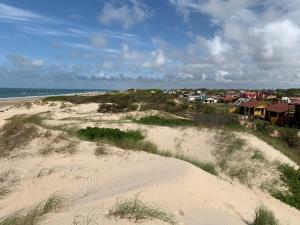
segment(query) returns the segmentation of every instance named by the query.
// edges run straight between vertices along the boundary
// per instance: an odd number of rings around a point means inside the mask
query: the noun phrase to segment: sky
[[[0,0],[0,87],[111,89],[142,88],[177,88],[181,87],[194,88],[285,88],[300,87],[300,0],[130,0],[12,0]]]

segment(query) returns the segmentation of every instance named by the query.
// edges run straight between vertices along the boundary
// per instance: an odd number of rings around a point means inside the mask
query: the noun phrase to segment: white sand
[[[77,153],[70,155],[54,154],[44,157],[37,154],[39,147],[38,142],[34,142],[19,152],[35,152],[35,154],[22,156],[9,159],[0,159],[1,169],[15,168],[20,180],[14,191],[0,200],[0,217],[8,214],[16,209],[27,208],[54,193],[65,196],[69,199],[69,206],[60,213],[51,214],[40,224],[51,225],[57,224],[64,225],[71,225],[75,216],[85,216],[92,215],[99,224],[133,224],[133,222],[105,217],[107,210],[113,205],[117,198],[132,197],[138,194],[143,201],[156,203],[168,212],[173,213],[180,224],[193,225],[247,224],[253,217],[255,207],[263,204],[273,211],[282,224],[298,225],[300,220],[300,212],[273,198],[268,194],[239,184],[225,181],[185,162],[174,159],[162,157],[141,152],[124,151],[115,147],[108,147],[109,155],[98,157],[94,156],[95,144],[81,141]],[[147,139],[153,141],[161,149],[173,151],[177,153],[185,153],[198,158],[209,161],[213,160],[211,153],[213,147],[208,143],[213,136],[211,132],[205,129],[199,130],[192,128],[185,129],[139,125],[125,122],[119,123],[98,121],[99,126],[121,127],[119,129],[139,128],[147,132]],[[98,120],[102,119],[115,120],[124,118],[124,114],[108,115],[96,114],[97,104],[83,105],[60,109],[60,103],[52,106],[46,105],[34,105],[31,109],[19,108],[13,108],[6,112],[0,113],[0,125],[4,124],[4,120],[16,114],[32,114],[50,111],[52,119],[46,121],[50,124],[66,124],[75,123],[80,126],[94,125],[98,122],[87,122],[89,118]],[[250,145],[257,147],[270,157],[285,162],[292,163],[289,159],[271,147],[253,136],[243,135]],[[142,224],[167,224],[156,220],[148,221]],[[69,117],[69,120],[58,120]]]

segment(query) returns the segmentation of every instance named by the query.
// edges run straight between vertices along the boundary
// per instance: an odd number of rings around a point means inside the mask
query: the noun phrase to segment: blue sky
[[[198,87],[221,88],[259,88],[300,87],[300,2],[296,0],[142,0],[91,0],[87,1],[75,0],[0,0],[0,87],[75,88],[127,88],[136,87],[141,88]]]

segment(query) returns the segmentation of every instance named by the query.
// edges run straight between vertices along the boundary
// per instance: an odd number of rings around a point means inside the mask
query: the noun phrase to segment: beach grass
[[[300,169],[297,170],[292,167],[288,165],[281,165],[279,166],[279,170],[281,173],[281,180],[285,185],[287,189],[286,191],[277,191],[272,193],[273,196],[283,202],[300,210]]]
[[[121,219],[127,219],[136,223],[138,223],[147,220],[160,220],[170,224],[173,225],[177,224],[177,223],[173,215],[167,213],[160,208],[152,204],[145,203],[136,196],[137,197],[125,199],[118,199],[111,209],[109,209],[108,215],[109,217],[113,217]]]
[[[273,212],[266,208],[267,207],[261,206],[257,208],[256,207],[254,219],[251,225],[279,225],[279,221],[276,218]]]
[[[79,138],[80,137],[91,141],[95,141],[99,142],[113,145],[123,149],[150,152],[148,153],[157,153],[157,147],[151,142],[142,140],[145,138],[140,130],[132,130],[122,131],[116,128],[109,128],[87,127],[86,129],[82,129],[78,131]]]
[[[59,212],[64,206],[65,208],[65,199],[56,195],[52,195],[46,200],[27,210],[20,210],[13,213],[5,217],[0,219],[0,225],[35,225],[39,223],[43,218],[46,214],[53,212]]]
[[[193,126],[197,125],[195,122],[187,119],[169,118],[162,117],[162,116],[155,115],[151,115],[149,116],[145,116],[141,118],[137,119],[133,119],[133,122],[148,125],[152,125],[165,126],[169,126],[173,127],[178,126]]]
[[[38,135],[38,131],[37,127],[26,118],[20,117],[14,117],[4,124],[0,131],[0,157],[6,157],[14,150],[28,144],[32,139]]]

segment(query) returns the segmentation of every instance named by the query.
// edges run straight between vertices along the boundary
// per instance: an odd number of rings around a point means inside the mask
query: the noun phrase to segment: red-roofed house
[[[267,105],[267,102],[262,101],[258,101],[254,100],[252,101],[244,102],[239,105],[240,109],[240,113],[246,115],[258,117],[263,118],[265,117],[265,113],[266,111],[265,109]]]
[[[282,102],[280,103],[275,104],[271,105],[268,105],[266,108],[266,119],[270,121],[271,121],[272,124],[280,124],[284,123],[284,121],[293,111],[294,113],[295,105],[290,104],[288,103]]]
[[[255,99],[257,98],[257,93],[255,92],[246,91],[248,92],[244,92],[240,94],[241,99],[242,98],[246,98]]]

